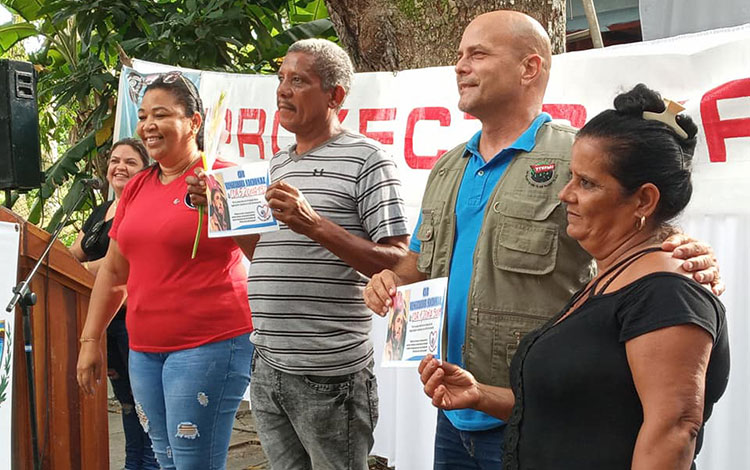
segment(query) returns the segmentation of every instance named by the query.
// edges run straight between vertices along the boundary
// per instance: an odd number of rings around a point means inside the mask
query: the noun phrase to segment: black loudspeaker
[[[40,153],[36,88],[36,73],[31,63],[8,60],[0,60],[0,189],[13,189],[26,190],[40,187],[43,177],[40,167],[41,160]]]

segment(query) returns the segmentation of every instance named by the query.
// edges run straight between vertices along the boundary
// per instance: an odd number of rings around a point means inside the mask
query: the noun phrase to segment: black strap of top
[[[640,258],[649,253],[658,251],[662,251],[662,247],[651,247],[639,251],[632,254],[608,270],[605,275],[599,278],[596,283],[600,282],[607,275],[617,269],[617,270],[607,281],[599,291],[599,293],[594,295],[600,295],[604,293],[611,283],[631,265]]]
[[[634,262],[643,256],[651,252],[662,251],[661,247],[649,247],[633,253],[618,262],[603,273],[602,273],[585,289],[580,290],[569,302],[569,306],[574,305],[578,300],[592,292],[596,295],[602,294],[609,286],[613,280],[617,277]],[[599,291],[599,294],[595,294],[600,282],[616,269],[617,271],[604,285]]]

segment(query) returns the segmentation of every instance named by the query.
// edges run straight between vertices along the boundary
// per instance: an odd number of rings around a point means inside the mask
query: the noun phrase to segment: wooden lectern
[[[30,285],[38,300],[31,313],[38,442],[43,470],[109,470],[109,441],[107,407],[106,369],[103,368],[100,384],[94,396],[87,396],[79,389],[76,378],[76,367],[80,336],[85,319],[94,278],[70,253],[60,242],[56,240],[47,260],[40,268]],[[29,395],[24,348],[21,307],[17,305],[15,322],[13,398],[12,447],[13,470],[33,470],[33,458],[29,410]],[[20,238],[18,280],[23,280],[42,254],[51,235],[26,221],[6,208],[0,207],[0,221],[20,224]],[[102,343],[102,354],[106,357],[106,345]]]

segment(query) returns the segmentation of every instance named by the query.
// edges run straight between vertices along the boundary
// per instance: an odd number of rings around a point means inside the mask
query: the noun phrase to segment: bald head
[[[483,121],[496,118],[512,110],[521,110],[524,115],[536,115],[541,111],[542,103],[548,80],[551,60],[551,47],[549,38],[545,30],[537,21],[525,14],[513,11],[503,10],[483,14],[477,17],[466,27],[459,46],[457,63],[455,68],[459,90],[459,108]]]
[[[542,58],[546,70],[549,71],[551,60],[551,42],[548,34],[541,24],[530,16],[520,12],[509,10],[498,10],[479,15],[467,26],[467,30],[472,27],[488,28],[500,35],[505,36],[504,40],[511,42],[522,57],[531,54],[537,54]]]

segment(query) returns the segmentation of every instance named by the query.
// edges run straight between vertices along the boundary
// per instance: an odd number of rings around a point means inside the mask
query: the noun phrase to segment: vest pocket
[[[420,225],[416,235],[417,238],[420,242],[420,252],[417,261],[417,267],[420,272],[426,273],[430,273],[433,261],[435,246],[435,234],[436,222],[439,216],[437,209],[427,208],[423,208],[422,211]]]
[[[505,221],[495,232],[495,238],[493,244],[493,263],[496,268],[507,271],[525,274],[540,275],[550,273],[555,267],[558,244],[558,229],[556,225],[527,222],[521,220],[517,222]]]
[[[467,343],[464,360],[466,365],[480,382],[498,386],[509,386],[509,368],[514,355],[522,338],[531,331],[543,325],[548,320],[541,316],[530,315],[479,309],[475,309],[469,313],[467,325]]]
[[[553,194],[551,198],[547,193],[538,194],[535,192],[518,192],[505,194],[493,203],[493,209],[494,212],[510,217],[520,219],[538,221],[547,220],[553,212],[561,203]]]

